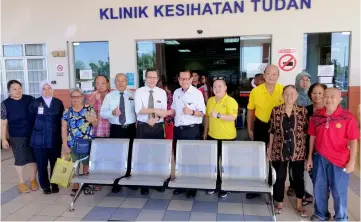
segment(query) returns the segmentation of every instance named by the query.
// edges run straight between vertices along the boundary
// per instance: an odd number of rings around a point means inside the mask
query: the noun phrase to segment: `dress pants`
[[[57,160],[57,158],[60,158],[61,154],[61,146],[56,146],[58,147],[46,148],[33,148],[33,153],[38,169],[38,174],[40,186],[43,189],[49,189],[50,187],[50,181],[49,179],[52,175],[55,164]],[[48,170],[48,162],[50,162],[50,177],[49,177]],[[56,184],[52,184],[52,186],[57,186]]]

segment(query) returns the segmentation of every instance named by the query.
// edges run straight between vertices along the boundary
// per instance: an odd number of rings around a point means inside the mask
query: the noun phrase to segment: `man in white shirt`
[[[181,87],[174,92],[173,98],[173,102],[171,106],[171,110],[167,111],[167,115],[175,115],[174,140],[200,140],[200,125],[202,122],[205,111],[205,104],[202,92],[192,85],[192,75],[191,71],[184,71],[180,73],[178,80]],[[196,190],[188,190],[187,197],[191,198],[196,196]],[[177,195],[184,192],[186,190],[180,189],[175,189],[173,193]]]
[[[163,119],[166,115],[167,111],[167,97],[166,92],[162,89],[157,87],[156,85],[159,80],[159,74],[156,69],[148,69],[145,74],[146,80],[145,86],[137,89],[135,93],[135,111],[137,115],[138,124],[136,131],[136,138],[149,139],[164,139],[164,124]],[[144,195],[149,195],[149,188],[142,188],[140,192]],[[164,192],[164,188],[156,189],[159,191]]]
[[[115,83],[116,89],[107,94],[104,99],[103,103],[100,110],[100,116],[103,118],[108,120],[111,125],[110,128],[110,138],[130,138],[130,147],[128,152],[131,157],[132,153],[132,149],[133,139],[135,138],[136,132],[135,122],[136,120],[134,100],[134,92],[127,90],[127,79],[126,75],[122,73],[118,73],[115,77]],[[126,174],[129,176],[131,167],[131,158],[128,158],[128,169]],[[119,192],[122,186],[114,187],[113,192]]]
[[[115,83],[116,89],[106,95],[102,104],[100,112],[100,116],[103,118],[108,119],[111,125],[110,132],[110,138],[126,138],[135,139],[135,125],[136,117],[135,113],[134,96],[134,92],[127,90],[127,80],[126,75],[122,73],[118,73],[115,77]]]

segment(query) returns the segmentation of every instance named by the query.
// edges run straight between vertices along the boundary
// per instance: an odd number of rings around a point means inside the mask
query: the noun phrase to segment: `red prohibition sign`
[[[282,56],[281,56],[279,60],[278,64],[281,70],[285,71],[289,71],[293,70],[296,66],[297,62],[294,56],[295,55],[290,54],[286,54]],[[282,65],[282,61],[285,57],[286,59],[285,61]],[[293,64],[291,64],[291,66],[288,65],[293,62]]]
[[[57,71],[61,72],[62,70],[63,72],[63,66],[62,65],[58,65],[57,67]]]

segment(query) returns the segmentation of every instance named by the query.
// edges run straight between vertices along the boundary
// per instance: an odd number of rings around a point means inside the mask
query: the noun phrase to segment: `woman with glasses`
[[[62,116],[62,141],[63,145],[62,150],[63,154],[71,154],[72,162],[83,158],[88,155],[79,155],[74,151],[76,139],[84,139],[93,140],[93,126],[97,124],[98,119],[94,108],[88,105],[84,105],[84,94],[82,90],[77,88],[70,91],[71,103],[71,107],[64,112]],[[89,158],[82,162],[83,164],[83,173],[86,174],[88,173],[89,165]],[[79,188],[79,184],[74,184],[72,192],[76,192]]]
[[[18,186],[20,193],[28,193],[30,191],[24,181],[23,173],[25,165],[29,166],[31,170],[30,181],[32,191],[38,190],[38,184],[36,180],[37,167],[34,160],[32,151],[29,145],[29,138],[31,134],[32,127],[28,110],[30,105],[34,98],[31,96],[23,94],[22,84],[16,80],[10,80],[7,84],[7,88],[10,96],[1,103],[1,116],[2,138],[2,144],[5,149],[9,149],[11,147],[14,155],[15,163],[15,167],[19,181]],[[9,132],[9,138],[7,138],[7,132]]]
[[[287,169],[290,164],[295,185],[296,201],[296,209],[301,217],[306,217],[308,216],[302,205],[302,200],[304,196],[304,175],[305,153],[307,122],[307,111],[304,107],[296,105],[298,94],[295,86],[289,85],[284,87],[283,92],[284,104],[278,106],[273,109],[270,117],[271,121],[269,145],[267,153],[268,157],[276,171],[277,178],[273,187],[273,191],[275,203],[275,208],[276,214],[281,214],[283,206],[284,193],[285,189],[285,182],[287,175]]]
[[[48,81],[44,81],[40,83],[40,88],[41,96],[32,102],[30,106],[29,111],[31,118],[34,123],[30,143],[38,168],[38,172],[39,182],[44,194],[58,193],[59,189],[57,184],[50,184],[48,172],[48,162],[50,162],[50,178],[53,171],[57,159],[61,154],[61,118],[64,111],[64,107],[62,101],[54,97],[53,96],[53,85]]]

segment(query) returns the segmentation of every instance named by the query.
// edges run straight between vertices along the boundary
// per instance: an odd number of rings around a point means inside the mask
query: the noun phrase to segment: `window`
[[[6,83],[10,80],[15,79],[22,83],[23,87],[23,93],[31,95],[35,97],[40,97],[40,82],[47,79],[47,65],[45,44],[18,44],[16,45],[3,45],[3,53],[2,68],[1,77],[1,85],[3,89],[1,93],[1,100],[5,99],[7,95]]]
[[[310,73],[312,79],[312,83],[320,82],[325,84],[329,87],[335,87],[341,90],[344,98],[341,104],[344,108],[347,108],[348,85],[349,77],[350,42],[351,32],[335,32],[333,33],[317,33],[305,34],[304,43],[305,56],[304,67],[306,72]]]
[[[104,75],[110,78],[109,53],[109,47],[108,42],[73,42],[74,60],[74,64],[76,80],[76,86],[81,88],[87,93],[93,90],[95,85],[94,80],[97,75]],[[87,74],[89,75],[82,75]]]

